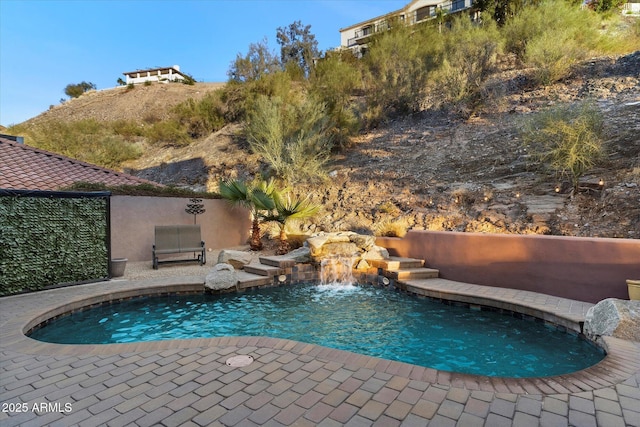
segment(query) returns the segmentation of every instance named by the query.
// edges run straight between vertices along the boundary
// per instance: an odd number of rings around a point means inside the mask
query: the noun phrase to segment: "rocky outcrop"
[[[219,253],[217,263],[224,263],[232,265],[236,270],[241,270],[246,265],[252,262],[252,256],[250,253],[242,251],[225,249]]]
[[[351,257],[354,262],[354,267],[365,269],[370,265],[365,260],[385,259],[389,257],[388,251],[384,248],[375,245],[375,236],[369,235],[364,235],[353,232],[344,232],[324,233],[325,232],[313,235],[305,242],[305,246],[309,248],[309,252],[312,262],[321,263],[323,259],[338,257]]]
[[[215,265],[205,278],[205,289],[214,290],[214,291],[227,289],[235,287],[238,282],[238,275],[232,264],[220,263]]]
[[[584,327],[584,332],[587,337],[591,339],[595,339],[600,336],[611,336],[622,339],[640,342],[640,301],[632,301],[611,298],[601,301],[589,309],[586,315]]]

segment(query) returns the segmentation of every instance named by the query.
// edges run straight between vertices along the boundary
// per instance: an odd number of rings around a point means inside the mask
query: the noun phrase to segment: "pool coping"
[[[190,276],[137,281],[115,280],[55,289],[0,298],[0,347],[30,355],[108,355],[201,347],[253,347],[282,350],[323,360],[341,363],[424,382],[474,390],[520,394],[539,394],[578,393],[614,386],[634,376],[640,369],[640,347],[635,343],[611,337],[601,337],[598,343],[607,353],[604,359],[596,365],[574,373],[548,377],[518,378],[490,377],[444,371],[291,340],[266,337],[228,337],[181,340],[142,342],[126,344],[80,345],[51,344],[34,340],[26,336],[25,332],[49,318],[79,307],[122,298],[165,293],[193,292],[203,288],[203,277]],[[440,298],[465,302],[491,302],[496,306],[511,310],[521,308],[523,313],[541,312],[551,319],[565,319],[569,322],[580,322],[581,315],[571,308],[571,300],[530,292],[516,291],[437,279],[426,281],[406,281],[406,287]],[[531,298],[547,302],[546,307],[541,307],[539,302],[533,304]],[[583,310],[588,303],[574,302]],[[480,296],[477,301],[472,300],[474,291]]]

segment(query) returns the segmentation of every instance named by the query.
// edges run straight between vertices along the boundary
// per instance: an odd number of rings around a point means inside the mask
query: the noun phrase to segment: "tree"
[[[219,185],[219,192],[222,197],[235,205],[242,206],[251,209],[252,219],[252,233],[250,244],[251,250],[258,250],[262,249],[260,226],[263,222],[277,222],[280,229],[278,254],[288,253],[289,248],[285,228],[286,224],[293,219],[307,218],[315,214],[319,210],[320,206],[313,203],[308,198],[292,197],[288,189],[278,189],[273,179],[266,180],[259,178],[249,183],[239,180],[222,180]]]
[[[65,88],[64,93],[71,98],[77,98],[86,92],[97,89],[95,83],[87,82],[83,81],[83,82],[76,84],[68,84]]]
[[[274,201],[271,197],[271,193],[275,190],[275,182],[272,180],[267,181],[260,179],[250,183],[239,180],[224,180],[219,183],[219,192],[221,197],[227,200],[234,205],[244,207],[250,210],[252,218],[252,227],[250,243],[251,250],[258,250],[262,249],[260,225],[266,214],[276,208]]]
[[[272,73],[281,70],[280,62],[273,52],[269,50],[266,37],[260,42],[250,44],[248,53],[243,57],[239,52],[227,73],[228,77],[233,81],[242,82],[247,82],[256,81],[266,74]]]
[[[290,191],[286,190],[276,190],[271,193],[271,196],[274,201],[275,210],[269,216],[265,217],[265,221],[273,221],[277,223],[279,228],[279,245],[277,251],[278,256],[288,253],[290,248],[286,232],[286,226],[289,221],[295,219],[301,219],[308,218],[316,214],[320,210],[320,205],[312,203],[308,197],[304,198],[296,196],[292,197]]]
[[[314,36],[310,31],[311,25],[303,26],[300,21],[295,21],[287,27],[279,27],[277,30],[277,39],[278,43],[281,47],[281,62],[285,68],[290,64],[296,64],[307,78],[310,74],[314,58],[321,56],[318,47],[318,43]]]

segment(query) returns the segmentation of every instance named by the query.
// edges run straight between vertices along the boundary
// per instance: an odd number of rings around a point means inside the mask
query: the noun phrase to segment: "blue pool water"
[[[231,336],[265,336],[290,339],[443,370],[490,376],[525,377],[557,375],[577,371],[599,362],[604,356],[603,352],[576,336],[562,332],[538,322],[524,320],[498,313],[448,305],[373,286],[333,285],[297,285],[222,295],[181,295],[139,298],[90,309],[62,317],[33,332],[30,337],[41,341],[71,344],[95,344]]]

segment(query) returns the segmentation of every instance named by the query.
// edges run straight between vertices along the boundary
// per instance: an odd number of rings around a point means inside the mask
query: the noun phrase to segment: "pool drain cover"
[[[249,355],[238,355],[228,358],[226,361],[226,365],[233,367],[242,367],[247,366],[253,362],[253,357]]]

